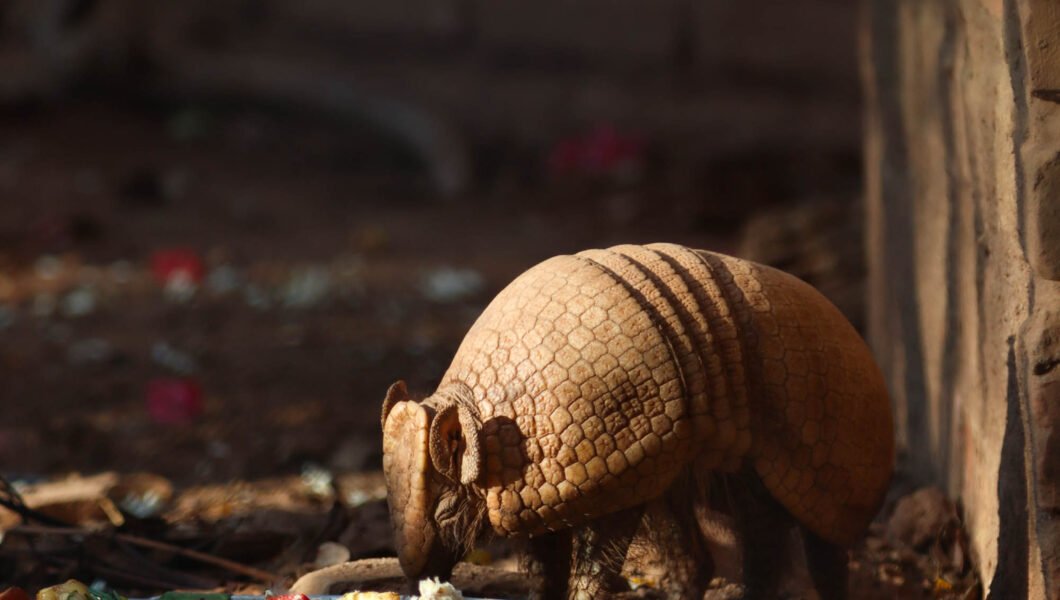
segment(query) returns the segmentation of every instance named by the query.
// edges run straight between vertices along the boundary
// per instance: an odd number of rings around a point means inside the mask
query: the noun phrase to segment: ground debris
[[[969,558],[967,536],[955,505],[937,488],[923,488],[897,499],[889,513],[872,524],[868,535],[852,556],[851,565],[852,579],[872,588],[888,592],[894,597],[911,598],[943,598],[957,600],[975,600],[982,596],[981,588]]]
[[[219,133],[248,114],[244,110],[180,112],[172,124],[156,114],[78,100],[1,116],[8,140],[0,153],[0,184],[11,201],[0,204],[0,366],[5,374],[0,429],[0,473],[45,485],[63,471],[115,471],[120,481],[106,494],[90,494],[85,518],[70,510],[50,516],[61,523],[26,522],[15,512],[0,510],[0,579],[34,589],[70,579],[99,580],[138,597],[179,588],[256,594],[283,589],[312,568],[322,545],[339,544],[354,561],[395,555],[380,466],[378,410],[384,391],[395,377],[407,377],[413,390],[425,392],[443,375],[453,352],[485,301],[517,272],[554,253],[644,239],[684,241],[731,253],[736,222],[760,205],[741,188],[784,191],[769,198],[791,198],[821,185],[820,169],[800,169],[798,178],[786,174],[798,161],[786,151],[760,161],[758,150],[732,177],[724,156],[685,163],[666,174],[647,154],[605,130],[576,150],[575,159],[636,157],[638,181],[572,187],[576,202],[566,203],[564,187],[524,185],[523,176],[502,170],[493,190],[448,204],[427,196],[404,172],[368,173],[344,168],[351,152],[374,152],[342,128],[287,116],[265,127],[251,143],[233,144]],[[965,591],[971,570],[949,554],[891,545],[879,525],[852,555],[853,582],[862,598],[929,597],[946,586]],[[204,393],[189,426],[154,420],[144,396],[150,381],[191,371],[151,357],[158,339],[194,359],[194,379]],[[489,597],[512,597],[522,584],[511,548],[499,543],[489,547],[489,569],[463,591]],[[24,244],[24,226],[74,212],[91,216],[95,226],[63,225],[65,239]],[[168,503],[146,487],[118,494],[127,473],[154,472],[173,486]],[[302,478],[299,470],[308,463],[324,465],[331,473],[329,494]],[[202,143],[196,119],[209,116],[209,143]],[[629,597],[649,597],[659,591],[644,585]],[[109,498],[114,510],[98,510],[98,498]],[[705,166],[716,176],[691,178]],[[813,260],[809,267],[829,267],[829,260]],[[620,168],[602,176],[622,179]]]
[[[168,481],[152,474],[80,476],[8,487],[8,509],[0,509],[0,525],[6,533],[0,546],[0,562],[29,553],[47,557],[40,568],[20,571],[13,580],[30,589],[70,577],[105,581],[121,590],[149,595],[177,587],[258,593],[290,586],[294,593],[315,594],[340,593],[357,589],[408,593],[407,584],[394,557],[394,549],[382,473],[375,472],[329,474],[329,494],[322,494],[304,475],[174,489]],[[919,491],[896,501],[895,507],[873,524],[865,541],[850,554],[851,587],[861,599],[924,598],[978,599],[980,594],[959,522],[937,521],[941,528],[929,541],[888,532],[910,512],[907,508],[939,494]],[[454,573],[453,584],[468,597],[511,598],[524,596],[532,583],[516,570],[518,562],[511,546],[502,540],[474,552]],[[621,598],[655,598],[664,587],[666,573],[657,573],[650,579],[631,579],[631,590]],[[710,598],[724,598],[737,593],[739,586],[720,580],[710,590]],[[20,505],[34,512],[22,514]],[[87,558],[81,548],[92,548]]]

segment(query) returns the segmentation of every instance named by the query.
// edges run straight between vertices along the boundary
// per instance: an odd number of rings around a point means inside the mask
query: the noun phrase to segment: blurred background
[[[861,115],[857,52],[857,3],[834,0],[779,2],[580,0],[182,0],[3,0],[0,4],[0,480],[0,500],[17,508],[20,499],[51,517],[21,525],[13,512],[1,510],[0,580],[38,587],[76,576],[147,594],[178,587],[260,590],[318,565],[394,553],[381,476],[380,406],[388,385],[403,378],[417,394],[431,393],[469,326],[493,296],[521,271],[550,256],[621,243],[668,241],[742,256],[787,269],[816,285],[859,327],[864,323],[861,218]],[[954,506],[938,491],[896,511],[886,535],[879,521],[850,563],[860,598],[944,596],[950,581],[971,577]],[[187,557],[177,546],[269,569],[265,572]],[[127,536],[116,543],[68,527],[102,523]],[[133,552],[129,540],[153,545],[154,553]],[[66,534],[32,524],[66,525]]]
[[[346,471],[379,468],[378,409],[387,385],[402,377],[419,393],[431,392],[466,329],[493,295],[518,273],[550,255],[627,242],[670,241],[747,256],[787,268],[815,282],[860,324],[860,125],[855,3],[830,0],[768,3],[595,0],[397,0],[390,2],[223,0],[142,3],[134,0],[8,0],[0,5],[0,403],[0,473],[26,478],[74,470],[152,471],[183,484],[299,472],[308,462]]]

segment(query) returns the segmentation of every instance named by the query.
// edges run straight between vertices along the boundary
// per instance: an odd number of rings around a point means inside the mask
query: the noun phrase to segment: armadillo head
[[[420,404],[409,399],[404,383],[399,381],[390,387],[383,408],[383,467],[387,484],[390,513],[395,529],[399,562],[407,577],[417,580],[427,577],[448,578],[454,566],[471,548],[485,525],[485,506],[481,495],[472,484],[480,475],[482,459],[479,437],[480,424],[470,401],[470,391],[462,386],[448,386]]]

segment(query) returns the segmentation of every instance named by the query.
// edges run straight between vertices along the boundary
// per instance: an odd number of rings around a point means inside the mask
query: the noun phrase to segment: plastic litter
[[[229,265],[223,265],[211,270],[207,276],[205,283],[208,290],[212,293],[219,295],[231,293],[239,289],[242,282],[242,277],[237,269]]]
[[[16,313],[12,308],[5,306],[0,306],[0,330],[8,329],[17,321]]]
[[[422,281],[421,290],[428,299],[439,302],[455,302],[472,296],[481,291],[485,284],[485,280],[478,272],[471,269],[461,269],[445,267],[434,270],[427,274]]]
[[[88,315],[95,311],[97,304],[97,294],[91,287],[79,287],[64,296],[60,306],[62,314],[67,317],[79,317]]]
[[[315,463],[307,463],[302,467],[301,474],[301,479],[308,491],[314,495],[321,497],[330,497],[333,493],[333,489],[334,477],[331,471]]]
[[[180,375],[189,375],[198,371],[198,366],[195,360],[190,354],[178,349],[164,341],[158,341],[153,344],[151,350],[151,357],[154,362]]]
[[[157,516],[166,508],[173,496],[173,486],[166,478],[147,473],[134,473],[122,476],[118,483],[107,492],[107,496],[124,512],[137,518],[144,519]]]
[[[310,268],[298,269],[291,274],[289,279],[280,291],[280,296],[283,306],[287,308],[301,309],[310,308],[320,304],[326,299],[332,288],[331,276],[325,268]]]

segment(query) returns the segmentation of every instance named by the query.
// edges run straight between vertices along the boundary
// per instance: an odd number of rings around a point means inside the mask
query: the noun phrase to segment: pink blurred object
[[[188,378],[158,378],[148,382],[146,390],[146,399],[148,411],[152,419],[158,423],[168,425],[178,425],[187,424],[193,421],[203,413],[204,407],[202,389],[196,380]]]
[[[160,283],[167,284],[179,279],[198,284],[204,276],[205,268],[203,261],[198,254],[188,248],[170,248],[157,251],[152,255],[151,262],[152,273]]]
[[[553,146],[548,158],[548,168],[552,175],[580,174],[594,176],[620,175],[643,167],[645,147],[640,138],[620,133],[612,125],[602,125],[585,134],[562,139]]]
[[[284,594],[280,595],[267,595],[265,600],[310,600],[308,596],[304,594]]]

